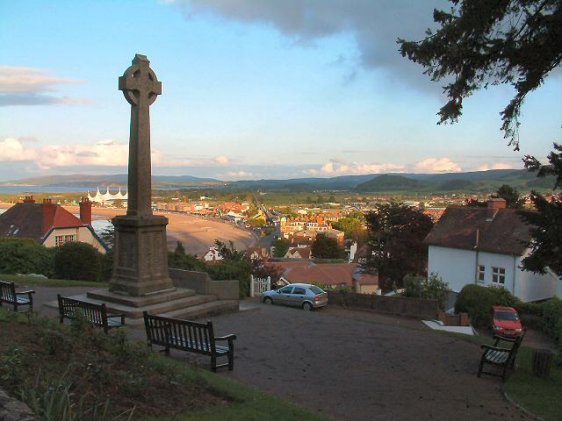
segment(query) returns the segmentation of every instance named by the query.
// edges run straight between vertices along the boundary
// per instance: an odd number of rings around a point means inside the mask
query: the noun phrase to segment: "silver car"
[[[296,283],[294,284],[290,284],[279,289],[266,291],[262,295],[263,302],[267,304],[279,304],[300,307],[307,311],[328,305],[328,294],[317,286],[310,284]]]

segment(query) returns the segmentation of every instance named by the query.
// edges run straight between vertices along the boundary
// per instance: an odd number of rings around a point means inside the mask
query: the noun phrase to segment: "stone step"
[[[71,298],[96,304],[101,304],[105,302],[109,313],[115,313],[124,314],[127,319],[129,319],[141,321],[143,316],[143,311],[147,311],[151,314],[160,314],[172,311],[182,310],[210,302],[216,300],[215,295],[192,295],[174,300],[157,303],[140,308],[128,306],[123,304],[108,302],[92,298],[86,294],[80,294],[82,295],[72,296]]]
[[[160,314],[165,317],[169,317],[181,319],[193,320],[209,316],[230,312],[235,312],[239,311],[239,300],[216,300],[201,304],[188,307],[188,308],[179,309]]]
[[[99,289],[87,292],[88,299],[89,298],[102,301],[108,303],[112,303],[124,305],[130,307],[144,307],[156,304],[177,300],[195,295],[195,290],[184,288],[174,288],[172,290],[156,294],[152,294],[138,297],[114,293],[108,291],[108,289]]]

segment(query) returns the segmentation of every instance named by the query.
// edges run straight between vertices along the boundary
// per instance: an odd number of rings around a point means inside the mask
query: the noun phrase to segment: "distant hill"
[[[70,187],[75,186],[93,188],[112,185],[127,185],[127,174],[103,175],[96,175],[74,174],[72,175],[57,175],[29,178],[9,181],[1,183],[3,185],[15,185],[52,186],[61,186]],[[215,187],[220,186],[224,186],[225,182],[210,178],[202,178],[186,175],[180,176],[153,176],[152,179],[153,188],[158,189],[199,187],[206,186]]]
[[[393,191],[406,191],[417,190],[424,187],[424,183],[415,179],[400,175],[385,174],[376,177],[366,182],[360,184],[356,186],[355,190],[359,192],[369,192],[374,191],[378,192]]]
[[[447,193],[452,192],[463,193],[483,193],[495,191],[503,184],[507,184],[522,192],[533,189],[542,190],[550,190],[554,184],[554,178],[538,179],[535,175],[524,170],[492,170],[486,171],[459,173],[433,174],[375,174],[342,176],[327,178],[300,178],[281,180],[246,180],[227,182],[211,178],[201,178],[187,175],[177,176],[153,176],[153,189],[212,188],[234,190],[262,190],[295,192],[302,191],[355,191],[365,193],[389,192],[412,193]],[[105,175],[93,175],[75,174],[73,175],[59,175],[30,178],[1,183],[0,185],[17,185],[83,187],[94,189],[98,186],[127,185],[127,174]]]

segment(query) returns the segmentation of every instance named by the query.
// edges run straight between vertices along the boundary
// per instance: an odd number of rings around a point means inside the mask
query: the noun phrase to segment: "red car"
[[[513,307],[497,306],[493,306],[492,323],[492,327],[494,334],[507,337],[517,337],[523,334],[524,330],[517,311]]]

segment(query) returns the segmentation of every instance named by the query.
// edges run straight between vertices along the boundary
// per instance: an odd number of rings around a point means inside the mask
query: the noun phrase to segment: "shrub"
[[[101,279],[101,254],[92,245],[81,242],[68,242],[57,248],[55,254],[54,263],[55,277],[63,279],[97,281]]]
[[[448,288],[448,284],[442,280],[443,279],[433,272],[427,280],[425,277],[408,275],[404,278],[404,284],[405,288],[403,296],[428,299],[437,299],[441,310],[445,310]]]
[[[562,346],[562,300],[556,297],[554,297],[543,304],[543,319],[545,332],[551,337],[556,340],[557,340],[559,345]]]
[[[42,274],[48,277],[53,276],[53,250],[45,247],[32,240],[14,239],[0,239],[0,273],[11,274],[21,273],[22,274],[35,273]]]
[[[488,327],[491,323],[491,316],[492,306],[496,305],[515,306],[519,303],[519,300],[511,295],[508,291],[502,288],[495,288],[482,286],[473,284],[469,284],[464,287],[459,294],[455,307],[455,313],[467,312],[472,320],[472,324],[476,327]]]

